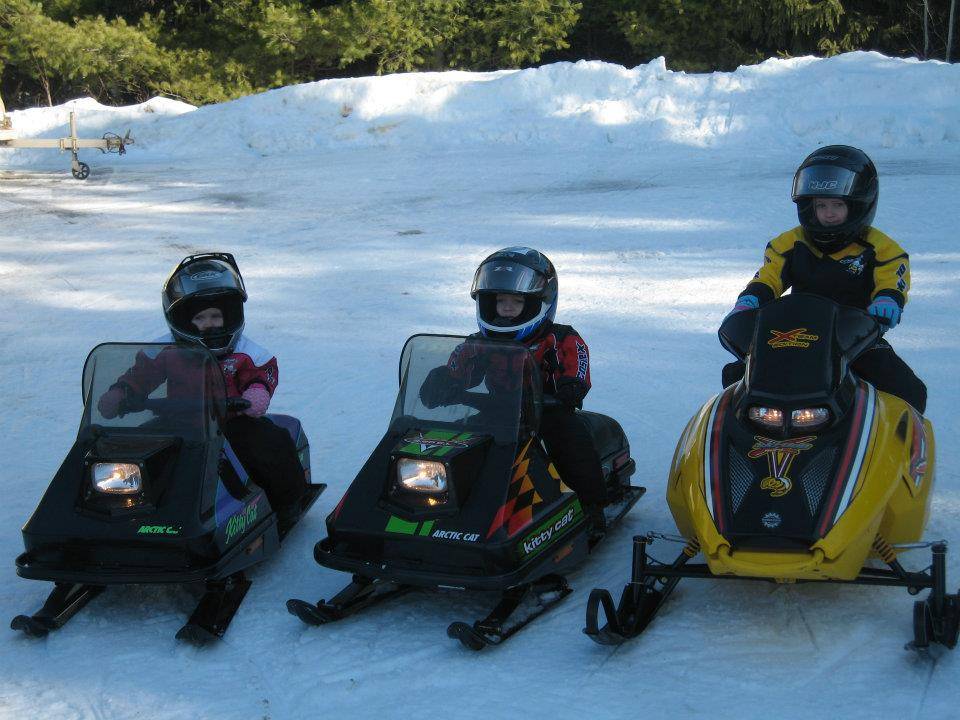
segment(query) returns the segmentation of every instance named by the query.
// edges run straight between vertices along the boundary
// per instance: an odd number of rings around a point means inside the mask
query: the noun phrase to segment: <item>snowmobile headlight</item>
[[[134,494],[140,492],[142,488],[142,479],[139,466],[135,464],[123,463],[95,463],[92,470],[94,487],[101,492],[111,494]]]
[[[764,426],[774,428],[780,428],[783,424],[783,411],[778,408],[774,408],[759,406],[753,406],[749,408],[748,415],[750,420]]]
[[[810,429],[825,424],[830,418],[830,412],[828,408],[824,407],[814,407],[810,408],[804,408],[792,411],[791,416],[791,425],[796,428]]]
[[[442,462],[418,460],[409,458],[400,458],[397,463],[397,482],[399,488],[420,493],[433,494],[445,493],[447,489],[447,481],[446,468]]]

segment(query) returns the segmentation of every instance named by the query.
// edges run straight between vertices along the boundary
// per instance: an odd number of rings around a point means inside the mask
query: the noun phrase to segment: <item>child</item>
[[[898,324],[909,293],[910,277],[908,256],[894,240],[870,225],[876,212],[878,197],[878,180],[875,166],[865,153],[851,146],[838,145],[821,148],[807,157],[795,172],[791,199],[796,203],[800,226],[781,234],[767,244],[763,264],[739,297],[731,313],[756,308],[778,297],[788,288],[823,296],[845,305],[862,308],[891,329]],[[925,411],[927,391],[925,386],[885,340],[881,339],[874,348],[861,355],[851,366],[855,372],[878,389],[902,397],[921,413]],[[725,365],[722,378],[725,386],[740,379],[745,369],[742,362]]]
[[[564,482],[576,491],[595,532],[603,532],[605,525],[602,509],[607,500],[601,465],[588,428],[575,412],[590,388],[589,353],[586,343],[572,327],[554,323],[558,293],[557,275],[551,262],[539,251],[525,247],[512,247],[495,252],[484,260],[475,273],[471,293],[476,303],[477,320],[481,337],[517,340],[528,347],[541,367],[544,391],[555,396],[561,402],[556,406],[545,406],[542,413],[540,431],[548,452]],[[486,377],[488,383],[508,382],[510,378],[491,377],[490,368],[479,362],[476,347],[464,342],[435,384],[430,377],[420,395],[430,395],[429,384],[440,390],[449,386],[449,378],[461,381],[465,387],[473,387]]]
[[[248,296],[233,255],[226,253],[204,253],[184,258],[165,281],[162,293],[163,307],[170,334],[155,341],[205,345],[217,357],[224,375],[227,397],[243,397],[250,407],[228,418],[223,427],[225,436],[244,467],[265,491],[283,529],[296,518],[306,482],[294,443],[287,431],[263,417],[278,383],[277,358],[243,335],[244,320],[243,305]],[[176,369],[168,367],[162,352],[152,359],[140,352],[135,363],[99,400],[98,409],[105,418],[115,417],[121,410],[135,408]]]

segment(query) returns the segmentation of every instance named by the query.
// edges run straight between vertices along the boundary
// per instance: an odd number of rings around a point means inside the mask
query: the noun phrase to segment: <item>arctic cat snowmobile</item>
[[[228,413],[247,406],[243,398],[227,399],[223,375],[215,357],[205,348],[169,344],[101,344],[88,355],[83,374],[84,409],[77,439],[22,532],[26,551],[16,559],[17,575],[31,579],[53,581],[55,586],[41,610],[31,616],[19,615],[11,623],[12,628],[38,638],[61,627],[109,584],[204,583],[205,592],[187,623],[176,636],[198,644],[222,636],[251,584],[243,570],[277,552],[284,535],[265,494],[244,469],[220,429]],[[178,373],[133,407],[126,403],[115,418],[103,417],[97,402],[123,372],[134,366],[139,354],[152,358],[167,352],[168,367],[176,367]],[[292,434],[309,480],[309,445],[298,420],[288,415],[266,416]],[[302,500],[301,517],[326,486],[310,484]]]
[[[905,587],[912,595],[930,587],[929,597],[914,604],[914,647],[938,643],[952,648],[958,639],[959,596],[945,593],[945,542],[919,543],[927,520],[934,475],[934,434],[931,424],[902,399],[877,390],[851,372],[850,364],[879,340],[882,331],[876,320],[859,309],[841,306],[819,296],[793,293],[760,309],[731,315],[720,328],[721,342],[748,365],[745,376],[706,403],[688,424],[679,441],[668,478],[667,499],[682,539],[654,534],[634,538],[632,576],[616,607],[608,590],[594,589],[587,604],[585,633],[600,644],[616,644],[642,633],[682,577],[759,579],[783,583],[814,581]],[[686,545],[673,563],[657,562],[647,555],[647,545],[656,539],[677,539]],[[907,571],[897,558],[903,550],[932,547],[932,565],[923,571]],[[706,564],[689,563],[701,552]],[[599,627],[600,607],[608,622]]]
[[[447,633],[473,650],[500,643],[569,594],[565,574],[588,554],[601,535],[591,532],[577,497],[562,481],[537,434],[544,397],[541,390],[541,372],[529,350],[519,343],[439,335],[415,335],[406,342],[400,360],[400,390],[388,430],[327,520],[328,537],[315,546],[314,556],[320,565],[353,573],[353,581],[331,600],[314,603],[291,599],[287,609],[306,623],[316,625],[332,622],[416,586],[498,591],[500,600],[486,617],[474,623],[454,622]],[[610,501],[605,510],[608,527],[620,520],[645,491],[627,482],[636,468],[620,424],[601,414],[583,411],[601,458]],[[424,400],[425,380],[444,368],[464,342],[470,342],[476,357],[485,357],[502,372],[496,384],[489,369],[479,386],[467,389],[448,379],[441,389],[442,402]]]

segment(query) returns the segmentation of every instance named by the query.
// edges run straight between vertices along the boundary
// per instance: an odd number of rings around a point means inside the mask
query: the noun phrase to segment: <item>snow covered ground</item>
[[[956,718],[960,666],[955,652],[924,659],[902,649],[911,636],[911,597],[895,589],[684,582],[647,634],[616,650],[598,647],[580,633],[587,594],[596,585],[618,590],[628,577],[632,534],[674,528],[664,498],[666,471],[685,420],[719,387],[719,368],[728,358],[715,339],[716,326],[758,264],[766,240],[796,223],[789,182],[799,160],[820,144],[851,143],[869,152],[882,175],[877,225],[911,252],[914,290],[903,323],[889,338],[930,389],[928,413],[938,433],[938,476],[928,537],[960,540],[960,456],[957,198],[960,188],[960,67],[856,53],[828,60],[772,60],[731,73],[696,75],[668,72],[660,60],[631,70],[599,63],[562,64],[518,72],[424,74],[319,82],[198,109],[161,98],[132,108],[105,108],[90,101],[11,114],[23,135],[59,136],[70,107],[79,110],[82,135],[131,129],[137,142],[123,158],[84,153],[94,172],[85,183],[70,179],[67,158],[48,151],[0,151],[0,396],[6,409],[2,442],[4,502],[0,509],[0,620],[39,607],[51,586],[17,578],[12,560],[22,549],[20,530],[72,442],[80,412],[80,374],[86,353],[99,341],[153,338],[163,329],[158,289],[172,266],[187,253],[215,248],[235,252],[249,286],[248,334],[278,355],[282,380],[273,408],[300,416],[311,440],[314,476],[331,485],[277,557],[253,570],[253,586],[222,644],[197,651],[172,638],[196,600],[186,588],[113,587],[47,641],[0,633],[0,717],[87,718],[514,717],[777,718]],[[308,629],[284,610],[285,599],[331,597],[349,578],[314,564],[311,551],[331,510],[386,427],[396,391],[396,362],[404,338],[416,331],[470,332],[474,322],[468,290],[474,267],[491,250],[514,244],[534,245],[552,257],[560,275],[560,320],[574,325],[591,344],[595,385],[586,405],[621,420],[648,493],[588,565],[571,577],[575,594],[504,647],[472,655],[444,635],[449,621],[481,616],[491,600],[451,592],[414,594],[333,626]],[[960,554],[948,558],[951,587],[960,584]]]

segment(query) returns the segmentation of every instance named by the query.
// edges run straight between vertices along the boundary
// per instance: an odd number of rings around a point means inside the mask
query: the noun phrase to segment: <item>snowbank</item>
[[[887,148],[955,143],[960,139],[960,66],[887,57],[873,52],[857,52],[831,58],[773,59],[729,73],[689,74],[667,70],[663,57],[632,69],[601,62],[558,63],[533,69],[484,73],[453,72],[400,74],[378,77],[327,80],[287,87],[200,109],[160,97],[138,106],[111,109],[85,99],[55,108],[12,113],[16,127],[25,135],[58,135],[70,109],[79,111],[85,132],[132,130],[136,143],[132,152],[155,157],[236,154],[267,156],[351,147],[396,146],[437,149],[490,144],[505,145],[618,146],[638,150],[666,144],[715,149],[804,148],[830,141]],[[30,162],[22,152],[16,164]]]

